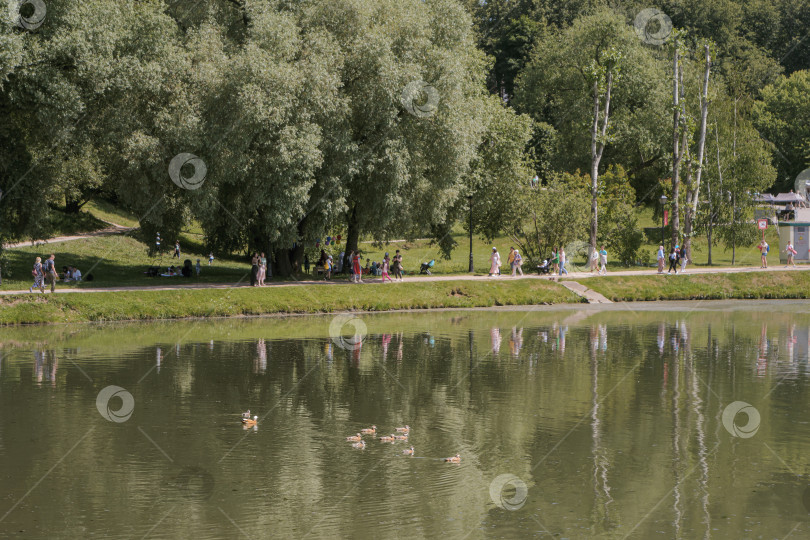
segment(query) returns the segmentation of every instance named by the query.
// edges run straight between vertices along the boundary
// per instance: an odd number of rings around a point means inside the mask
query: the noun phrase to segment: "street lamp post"
[[[473,196],[468,194],[469,212],[469,243],[470,247],[469,256],[469,272],[474,274],[473,251],[473,233],[472,212],[472,208]]]
[[[667,200],[667,195],[662,195],[659,200],[660,200],[662,210],[661,235],[661,245],[663,246],[665,245],[664,240],[664,219],[665,207]]]

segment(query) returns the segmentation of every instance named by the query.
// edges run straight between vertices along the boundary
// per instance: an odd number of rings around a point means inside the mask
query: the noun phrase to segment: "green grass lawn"
[[[0,297],[0,324],[48,323],[186,318],[295,313],[314,313],[350,310],[376,311],[402,309],[454,308],[567,303],[581,303],[581,299],[560,285],[546,280],[505,281],[484,281],[407,282],[392,284],[356,285],[343,284],[303,285],[290,287],[180,290],[57,295],[25,294]]]
[[[10,273],[5,271],[1,289],[9,290],[27,288],[32,284],[30,272],[36,256],[44,258],[54,252],[57,269],[61,270],[62,266],[76,266],[81,270],[85,280],[91,272],[94,277],[92,282],[85,281],[79,284],[61,283],[57,287],[77,287],[82,288],[141,285],[164,285],[178,283],[210,283],[235,282],[246,278],[250,266],[237,257],[218,258],[213,266],[207,266],[207,253],[203,253],[203,247],[192,238],[181,236],[182,250],[180,264],[188,257],[194,264],[199,257],[204,268],[200,276],[189,279],[180,277],[166,278],[149,278],[142,273],[151,265],[159,265],[164,268],[179,261],[166,253],[160,258],[148,256],[145,244],[131,235],[116,235],[96,237],[33,247],[29,246],[7,250]]]
[[[692,300],[697,299],[757,299],[806,298],[810,297],[810,275],[806,272],[786,272],[753,272],[747,273],[655,275],[631,276],[609,276],[580,280],[580,283],[614,301]]]
[[[138,217],[134,215],[117,207],[111,203],[102,199],[98,199],[89,202],[83,207],[83,211],[88,213],[101,220],[126,227],[139,227]]]

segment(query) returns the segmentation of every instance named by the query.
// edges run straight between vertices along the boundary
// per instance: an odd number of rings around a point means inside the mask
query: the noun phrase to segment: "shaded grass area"
[[[580,303],[582,299],[556,283],[537,280],[517,280],[497,283],[468,281],[418,282],[377,285],[305,285],[284,287],[153,291],[132,291],[116,293],[97,293],[54,295],[31,294],[0,297],[0,324],[53,323],[99,321],[165,319],[299,313],[323,313],[348,310],[376,311],[406,309],[456,308],[569,303]]]
[[[88,202],[83,208],[84,211],[89,213],[99,219],[107,222],[112,223],[126,227],[139,227],[139,222],[137,216],[118,207],[112,203],[102,199],[98,199]]]
[[[614,301],[692,300],[697,299],[799,299],[810,298],[810,273],[793,271],[735,273],[659,275],[641,276],[609,276],[598,278],[574,280]]]
[[[203,246],[191,238],[180,236],[183,249],[180,260],[165,253],[160,257],[149,257],[145,244],[131,235],[101,236],[67,242],[15,248],[6,252],[10,266],[4,271],[2,288],[7,290],[26,289],[32,284],[31,271],[35,257],[39,256],[44,259],[51,253],[55,254],[56,267],[60,270],[67,265],[79,267],[85,280],[90,273],[94,278],[92,282],[85,281],[79,284],[58,284],[60,288],[67,287],[88,288],[132,285],[155,286],[196,283],[234,283],[248,278],[249,264],[233,257],[218,259],[209,268]],[[201,259],[202,271],[199,277],[195,275],[189,279],[180,277],[164,278],[150,278],[143,273],[149,266],[157,265],[164,269],[170,265],[182,265],[185,259],[191,259],[193,265],[197,258]]]

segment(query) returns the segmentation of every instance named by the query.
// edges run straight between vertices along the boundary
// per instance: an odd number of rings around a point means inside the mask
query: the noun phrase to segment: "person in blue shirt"
[[[662,274],[664,270],[665,260],[666,259],[663,245],[660,245],[657,253],[658,273]]]

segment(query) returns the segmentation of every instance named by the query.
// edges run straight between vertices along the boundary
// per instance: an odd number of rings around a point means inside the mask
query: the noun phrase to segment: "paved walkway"
[[[597,292],[592,290],[577,282],[573,281],[560,281],[559,283],[579,296],[585,298],[590,303],[612,303],[612,301]]]
[[[476,281],[482,281],[539,280],[559,281],[561,285],[566,286],[575,292],[590,295],[589,301],[609,302],[609,300],[580,284],[582,291],[572,289],[575,280],[586,279],[600,279],[600,276],[587,272],[571,271],[562,282],[559,276],[539,275],[529,275],[513,278],[509,276],[491,277],[484,275],[469,275],[425,276],[414,274],[406,276],[404,282]],[[234,283],[195,283],[185,284],[180,281],[184,278],[156,278],[156,285],[85,288],[78,288],[60,283],[55,291],[60,294],[69,293],[117,292],[130,291],[161,291],[195,289],[226,289],[249,286],[246,282]],[[721,268],[713,267],[689,267],[685,275],[702,274],[760,273],[775,271],[810,271],[810,265],[802,265],[792,268],[780,266],[763,269],[752,267]],[[292,287],[300,285],[341,286],[359,286],[371,284],[383,284],[380,278],[365,278],[363,284],[352,284],[341,279],[333,281],[315,280],[296,280],[266,283],[266,287]],[[657,275],[657,269],[649,268],[641,270],[626,270],[609,272],[607,276],[628,276]],[[7,295],[28,293],[28,289],[0,291],[0,295]],[[661,274],[660,279],[678,279],[680,272],[676,275]],[[384,286],[396,286],[401,282],[395,282]]]

